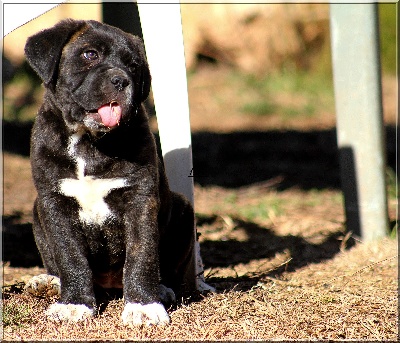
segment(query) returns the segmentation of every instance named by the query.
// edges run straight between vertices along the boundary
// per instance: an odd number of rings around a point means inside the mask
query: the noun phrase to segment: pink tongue
[[[122,111],[120,106],[116,103],[111,104],[107,104],[102,106],[98,109],[98,112],[101,118],[103,124],[108,127],[113,127],[119,125],[120,120]]]

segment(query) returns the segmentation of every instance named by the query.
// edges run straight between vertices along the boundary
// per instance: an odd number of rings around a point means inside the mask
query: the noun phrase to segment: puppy
[[[171,321],[162,303],[185,290],[184,276],[191,262],[194,239],[194,214],[190,203],[181,196],[169,190],[162,162],[158,157],[154,138],[149,128],[148,119],[142,104],[149,94],[151,79],[141,40],[116,28],[94,21],[65,20],[50,28],[35,34],[27,40],[25,51],[27,60],[42,80],[45,87],[44,99],[34,124],[31,141],[31,161],[33,177],[38,195],[34,205],[33,229],[37,245],[50,281],[59,278],[61,285],[60,299],[47,310],[48,317],[58,320],[78,321],[95,314],[97,308],[95,288],[111,289],[122,288],[125,305],[122,315],[123,322],[128,325],[165,324]],[[44,275],[29,282],[31,290],[39,287]]]

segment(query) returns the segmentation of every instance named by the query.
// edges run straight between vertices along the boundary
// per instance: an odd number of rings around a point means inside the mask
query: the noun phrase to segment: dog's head
[[[25,54],[29,63],[37,73],[52,96],[52,101],[61,112],[68,127],[73,130],[85,129],[94,132],[106,132],[129,120],[149,94],[151,78],[146,60],[142,42],[139,38],[124,32],[117,28],[94,21],[78,21],[69,19],[62,21],[53,27],[42,31],[29,38],[25,47]]]

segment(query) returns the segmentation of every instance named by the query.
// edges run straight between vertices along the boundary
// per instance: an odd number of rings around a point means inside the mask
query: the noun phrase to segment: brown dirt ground
[[[28,157],[10,152],[4,152],[4,183],[3,241],[4,263],[3,312],[7,320],[3,324],[3,336],[5,340],[104,340],[123,339],[192,340],[309,339],[398,340],[398,252],[396,240],[387,238],[369,243],[362,242],[345,231],[342,196],[334,182],[326,183],[332,187],[307,186],[294,182],[284,184],[282,174],[269,175],[256,183],[249,181],[228,188],[223,182],[199,181],[195,187],[195,205],[206,280],[217,289],[216,293],[185,299],[174,309],[170,309],[172,324],[165,327],[149,327],[131,328],[123,326],[120,319],[123,303],[120,299],[112,300],[99,316],[77,324],[50,323],[44,316],[44,309],[56,299],[34,298],[21,292],[23,284],[32,276],[43,272],[31,232],[31,208],[35,194],[31,179]],[[238,111],[212,97],[214,90],[210,85],[225,76],[224,71],[211,69],[192,77],[189,86],[192,125],[194,136],[206,130],[219,133],[239,131],[288,130],[305,131],[333,129],[335,116],[330,112],[305,120],[282,121],[278,116],[269,119],[241,116]],[[309,169],[302,167],[309,162],[302,160],[307,145],[302,145],[290,155],[291,163],[287,169],[298,168],[298,180],[308,177]],[[391,87],[384,87],[386,123],[393,124],[395,116],[394,94]],[[235,155],[237,166],[226,178],[237,176],[246,161],[242,155]],[[389,214],[392,224],[396,219],[396,198],[389,200]],[[221,96],[232,97],[227,86],[220,85]],[[194,152],[202,145],[194,140]],[[205,162],[194,157],[195,166]],[[205,153],[213,159],[212,148]],[[286,144],[290,146],[292,137],[288,135]],[[222,113],[218,119],[213,118],[213,113]],[[213,146],[213,140],[201,143]]]

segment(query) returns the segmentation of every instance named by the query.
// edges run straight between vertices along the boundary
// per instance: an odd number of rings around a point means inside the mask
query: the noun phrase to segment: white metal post
[[[379,51],[377,4],[330,4],[332,53],[337,124],[337,133],[340,156],[342,179],[348,229],[359,235],[366,241],[386,235],[388,226],[387,197],[385,179],[385,157]]]
[[[152,87],[160,136],[162,151],[167,175],[171,189],[186,196],[194,206],[193,186],[192,167],[192,156],[188,98],[181,16],[179,3],[146,3],[146,1],[138,1],[138,6],[146,52],[152,76]],[[195,239],[194,264],[189,277],[195,278],[195,287],[201,291],[213,289],[204,283],[203,268],[199,245]],[[196,229],[194,224],[194,230],[196,236]]]

